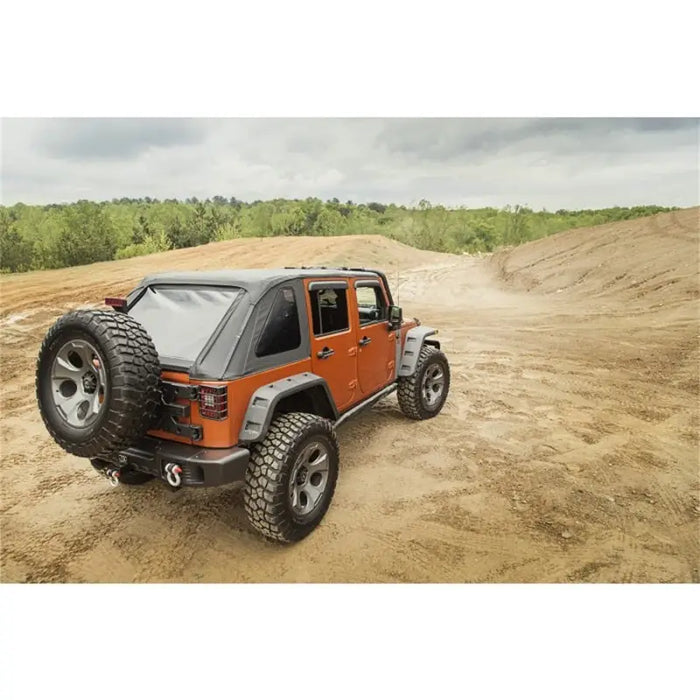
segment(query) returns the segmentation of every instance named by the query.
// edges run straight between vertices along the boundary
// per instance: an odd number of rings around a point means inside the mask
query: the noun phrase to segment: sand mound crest
[[[525,244],[514,249],[497,253],[492,259],[500,278],[514,288],[548,294],[555,293],[596,298],[614,298],[618,301],[646,307],[661,304],[678,303],[698,298],[698,259],[700,240],[700,208],[689,209],[660,214],[650,217],[587,228],[576,229]]]

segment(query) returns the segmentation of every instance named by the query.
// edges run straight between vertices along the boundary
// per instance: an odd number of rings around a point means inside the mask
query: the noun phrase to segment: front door
[[[393,377],[396,358],[396,333],[388,328],[388,305],[381,284],[373,280],[359,280],[355,282],[357,327],[356,334],[358,349],[358,377],[361,390],[363,396],[370,395],[389,383]]]
[[[307,282],[309,325],[312,330],[311,349],[312,371],[325,379],[329,387],[337,408],[341,412],[360,398],[357,377],[357,365],[356,324],[351,324],[348,301],[349,290],[347,280],[314,280]]]

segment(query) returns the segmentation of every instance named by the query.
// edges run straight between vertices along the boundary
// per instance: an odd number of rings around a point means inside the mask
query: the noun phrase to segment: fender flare
[[[260,441],[267,433],[276,407],[280,400],[315,387],[320,387],[324,394],[333,415],[334,421],[338,416],[338,412],[325,379],[313,373],[305,372],[288,377],[259,387],[251,397],[242,424],[239,434],[239,442],[244,443]]]
[[[430,344],[440,348],[440,343],[436,340],[425,340],[430,336],[436,335],[437,331],[433,328],[423,325],[412,328],[407,332],[403,348],[398,366],[397,377],[403,377],[412,376],[415,372],[420,353],[424,344]]]

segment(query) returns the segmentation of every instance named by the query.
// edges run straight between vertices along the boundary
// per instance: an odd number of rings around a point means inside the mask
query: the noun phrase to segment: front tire
[[[245,509],[251,525],[266,538],[286,543],[298,541],[309,535],[321,522],[331,502],[337,481],[339,461],[338,442],[331,422],[317,415],[295,412],[278,416],[272,423],[264,439],[253,446],[243,491]]]
[[[399,377],[397,394],[399,405],[404,415],[414,420],[423,420],[432,418],[440,412],[447,398],[450,384],[450,370],[446,356],[435,347],[425,344],[421,350],[413,376]]]

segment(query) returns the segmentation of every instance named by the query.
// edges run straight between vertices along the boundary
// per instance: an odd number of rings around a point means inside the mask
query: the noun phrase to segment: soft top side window
[[[255,353],[257,357],[263,357],[289,351],[298,348],[301,342],[298,308],[294,291],[291,287],[282,287],[277,293],[256,346]]]

